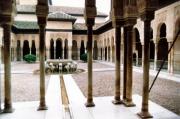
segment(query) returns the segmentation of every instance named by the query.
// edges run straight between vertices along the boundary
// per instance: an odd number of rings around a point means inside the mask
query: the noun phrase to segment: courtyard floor
[[[39,65],[38,63],[34,64],[27,64],[23,62],[19,63],[20,62],[15,62],[13,63],[12,64],[12,96],[13,102],[28,101],[38,101],[39,99],[39,76],[38,74],[34,74],[34,71],[38,69]],[[175,81],[169,80],[165,80],[165,78],[159,78],[157,81],[150,94],[150,100],[154,102],[179,115],[180,115],[180,83]],[[115,75],[114,68],[113,64],[105,63],[94,62],[93,65],[94,70],[93,74],[94,94],[95,97],[109,96],[113,96],[114,94],[114,83]],[[133,94],[137,94],[141,95],[142,83],[142,73],[134,70],[133,75]],[[80,88],[84,95],[86,96],[87,78],[87,72],[83,72],[85,73],[74,74],[72,75],[75,80],[75,81]],[[84,69],[87,70],[87,65],[86,63],[78,62],[78,68]],[[3,75],[3,65],[1,68],[1,76],[2,94],[3,92],[3,84],[4,80]],[[46,87],[48,87],[48,83],[49,81],[50,75],[46,75]],[[152,82],[153,76],[151,76],[150,79],[151,83]],[[3,95],[2,97],[1,96],[3,102]]]

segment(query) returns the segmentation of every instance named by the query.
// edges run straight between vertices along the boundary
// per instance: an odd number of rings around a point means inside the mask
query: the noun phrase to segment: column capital
[[[96,6],[95,1],[96,0],[85,0],[85,7],[84,12],[84,16],[86,23],[87,26],[90,26],[88,25],[93,26],[95,21],[94,20],[97,14]]]
[[[15,1],[13,0],[9,0],[3,1],[1,0],[0,3],[0,25],[3,24],[12,24],[13,20],[14,22],[14,17],[16,14],[16,10]]]
[[[36,6],[36,13],[38,21],[39,26],[42,25],[46,25],[47,21],[47,17],[49,12],[49,9],[47,5],[43,5],[39,4],[37,5]]]
[[[123,8],[123,1],[121,0],[122,1],[118,0],[111,0],[111,5],[112,3],[111,8],[110,16],[112,20],[113,27],[119,27],[123,26],[124,22],[123,13],[124,15]]]
[[[154,12],[156,9],[158,4],[158,0],[139,0],[137,1],[138,11],[139,15],[143,21],[146,20],[152,21],[150,20],[154,19]]]
[[[125,24],[128,25],[132,25],[136,24],[137,19],[138,15],[137,8],[136,0],[133,0],[129,1],[125,1],[124,6],[124,16]]]

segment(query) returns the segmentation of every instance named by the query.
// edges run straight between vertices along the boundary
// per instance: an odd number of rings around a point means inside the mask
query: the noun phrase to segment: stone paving
[[[61,83],[59,79],[59,75],[51,75],[46,95],[46,102],[48,106],[48,110],[41,111],[37,111],[37,106],[39,102],[38,101],[26,102],[19,102],[13,103],[15,110],[13,113],[4,113],[0,114],[0,119],[122,119],[140,119],[137,115],[137,114],[140,110],[141,104],[141,96],[137,95],[133,95],[133,99],[137,106],[133,107],[126,107],[123,105],[115,105],[111,102],[113,98],[114,97],[109,96],[105,97],[98,97],[94,98],[94,101],[96,105],[95,107],[88,107],[90,108],[85,107],[84,103],[86,102],[86,99],[77,85],[71,75],[63,75],[66,88],[69,99],[70,105],[69,103],[71,117],[73,118],[68,118],[63,104],[62,104],[60,83]],[[156,104],[150,101],[149,102],[150,107],[149,109],[154,118],[155,119],[179,119],[179,116]]]
[[[11,67],[12,71],[11,80],[12,84],[12,98],[13,102],[28,101],[35,101],[39,100],[39,90],[40,76],[38,74],[34,74],[33,71],[37,69],[38,69],[39,65],[38,63],[32,64],[28,64],[24,62],[14,62],[11,64],[12,68]],[[4,97],[4,82],[3,65],[1,68],[1,90],[2,94],[1,99],[3,103]],[[46,75],[46,89],[48,84],[48,83],[50,76],[51,75]]]
[[[15,62],[13,63],[12,64],[12,96],[13,102],[26,101],[38,101],[39,99],[39,75],[35,74],[33,74],[33,71],[38,69],[39,65],[38,63],[34,64],[27,64],[23,62]],[[161,79],[158,79],[150,94],[150,99],[158,104],[159,104],[168,109],[180,115],[180,95],[179,91],[180,83],[175,82],[175,81]],[[93,73],[94,89],[94,94],[96,97],[105,96],[113,96],[114,94],[114,75],[115,77],[114,67],[107,64],[97,63],[99,62],[95,62],[94,61],[93,66],[95,72]],[[86,73],[74,74],[73,77],[74,77],[76,82],[83,92],[84,95],[86,95],[87,79],[87,73],[85,72]],[[140,94],[141,96],[142,78],[142,74],[137,72],[134,72],[133,91],[134,94]],[[86,63],[78,62],[78,68],[86,69],[87,68],[87,64]],[[3,72],[1,69],[1,74],[2,94],[3,92]],[[51,76],[47,75],[46,78],[46,88],[48,85],[49,77]],[[2,101],[3,99],[3,93],[2,95]],[[0,68],[3,69],[3,66]],[[153,78],[152,76],[151,79]]]
[[[179,115],[180,115],[180,83],[175,81],[170,80],[166,80],[163,78],[158,78],[150,94],[150,100],[174,112]],[[93,89],[94,95],[95,97],[108,96],[113,96],[114,94],[114,86],[115,72],[112,70],[103,70],[99,69],[97,73],[97,69],[94,69],[93,76]],[[142,93],[142,73],[133,71],[133,94],[137,94],[141,95]],[[73,75],[73,77],[85,96],[86,96],[87,92],[87,73],[80,73],[82,74]],[[154,80],[154,76],[150,76],[150,83],[151,85],[153,78]],[[121,71],[121,79],[123,79],[123,74]],[[83,68],[87,68],[85,67],[80,67]],[[122,87],[121,85],[121,89],[122,91]],[[111,67],[108,68],[112,68],[112,65]],[[107,66],[109,65],[104,65]]]

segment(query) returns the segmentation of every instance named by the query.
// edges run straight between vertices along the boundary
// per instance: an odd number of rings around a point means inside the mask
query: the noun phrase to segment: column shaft
[[[172,74],[173,72],[173,64],[174,56],[173,58],[174,54],[173,51],[174,53],[173,49],[173,47],[168,55],[168,72]],[[169,42],[168,45],[168,50],[169,50],[172,44],[172,42]]]
[[[4,31],[3,30],[4,40],[4,73],[5,71],[4,78],[5,78],[4,85],[5,96],[4,103],[4,111],[5,113],[9,113],[13,112],[12,106],[11,91],[11,47],[10,49],[11,43],[11,25],[9,24],[5,24],[3,25]]]
[[[126,98],[125,105],[129,107],[131,106],[135,106],[135,105],[132,101],[132,79],[133,69],[132,65],[133,61],[133,26],[128,26],[126,27],[127,35],[127,40],[126,38],[127,42],[127,70],[126,68],[127,72],[126,77],[127,77],[126,84]]]
[[[121,47],[121,27],[116,27],[115,30],[115,34],[116,48],[116,53],[115,68],[115,77],[116,75],[115,84],[115,95],[113,103],[116,104],[121,104],[122,102],[120,96],[121,92],[120,94],[120,85],[121,87],[120,79],[121,73],[120,69],[121,71],[121,65],[120,67],[121,62],[120,58],[121,54],[120,55]]]
[[[45,63],[44,65],[45,61],[45,51],[46,53],[45,46],[45,26],[47,25],[43,24],[45,25],[39,25],[40,31],[39,47],[40,64],[40,105],[38,109],[39,110],[45,110],[47,109],[45,99]]]
[[[154,59],[154,70],[157,70],[157,59],[158,47],[158,43],[155,43],[155,51],[154,56],[155,54]]]
[[[89,107],[95,106],[94,102],[93,101],[93,88],[92,73],[92,39],[93,41],[92,36],[93,34],[92,25],[90,25],[89,24],[87,33],[88,37],[87,35],[88,39],[88,94],[86,106]]]
[[[144,48],[143,46],[144,51],[143,56],[144,56],[143,63],[143,85],[142,100],[142,105],[141,112],[137,115],[140,115],[140,117],[145,118],[149,118],[153,117],[149,114],[148,108],[149,108],[148,104],[149,94],[149,54],[150,48],[149,50],[150,40],[150,22],[149,20],[145,20],[144,23]]]
[[[127,101],[126,100],[126,88],[127,74],[127,31],[125,27],[124,29],[124,57],[123,70],[123,102]]]

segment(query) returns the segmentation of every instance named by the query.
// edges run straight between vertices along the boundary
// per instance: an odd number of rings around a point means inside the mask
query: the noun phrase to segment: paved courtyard
[[[34,71],[38,69],[39,65],[38,63],[34,64],[27,64],[23,62],[19,63],[15,62],[16,63],[12,63],[12,94],[13,102],[28,101],[38,101],[39,99],[39,76],[38,74],[34,74]],[[159,78],[157,81],[150,94],[150,100],[166,108],[167,109],[172,111],[179,115],[180,115],[180,83],[174,81],[162,79],[163,78]],[[93,65],[94,70],[95,70],[93,74],[94,92],[94,96],[96,97],[109,96],[113,96],[114,94],[114,82],[115,76],[114,67],[112,66],[96,62],[94,62]],[[86,96],[87,78],[87,74],[85,71],[84,73],[74,74],[72,75],[78,85],[85,96]],[[137,94],[141,95],[142,85],[142,74],[134,71],[133,76],[133,94]],[[87,69],[87,65],[86,63],[78,62],[78,68]],[[3,72],[1,69],[1,76],[2,94],[3,92],[3,84],[4,80],[3,76]],[[46,88],[48,87],[48,83],[49,81],[50,75],[46,75]],[[153,78],[151,75],[151,83]],[[3,65],[1,68],[3,69]],[[3,98],[2,96],[2,100],[3,102]]]
[[[165,78],[158,78],[155,84],[150,93],[150,100],[174,112],[179,115],[180,115],[180,83],[174,81],[168,80],[163,79]],[[109,96],[113,96],[114,94],[114,86],[115,72],[112,70],[103,70],[98,67],[96,69],[96,65],[94,63],[93,67],[95,71],[94,73],[93,71],[93,92],[95,97]],[[136,72],[134,70],[133,75],[133,94],[137,94],[142,95],[142,86],[143,82],[142,73]],[[73,75],[73,77],[85,96],[87,96],[87,73],[79,73],[81,74]],[[154,80],[154,76],[150,76],[150,83],[151,85],[153,78]],[[80,68],[85,68],[86,65],[81,63]],[[110,68],[113,66],[105,65],[105,63],[103,67]],[[123,73],[121,73],[121,79],[123,79]],[[121,93],[122,91],[122,85],[121,87]],[[122,81],[121,85],[123,83]],[[84,67],[82,66],[85,65]]]
[[[12,71],[11,80],[12,84],[12,98],[13,102],[28,101],[35,101],[39,100],[39,90],[40,76],[37,74],[33,72],[38,69],[39,65],[38,63],[32,64],[28,64],[24,62],[14,62],[11,64],[12,68],[11,67]],[[1,90],[2,94],[1,99],[3,102],[4,88],[4,77],[3,70],[3,66],[2,64],[1,71]],[[46,75],[46,88],[47,88],[50,75]]]

